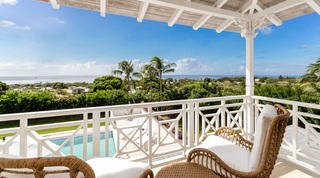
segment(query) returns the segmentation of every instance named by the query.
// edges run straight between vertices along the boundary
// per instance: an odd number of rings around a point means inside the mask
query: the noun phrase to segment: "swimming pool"
[[[83,136],[75,136],[74,139],[74,150],[73,154],[78,157],[78,158],[83,159]],[[113,134],[114,133],[110,132],[108,142],[109,140],[109,157],[112,157],[115,153],[116,152]],[[106,141],[105,137],[105,133],[104,132],[100,134],[100,156],[105,156],[105,141]],[[92,134],[89,134],[88,137],[87,152],[88,150],[87,157],[88,159],[92,158]],[[69,155],[70,153],[70,140],[61,150],[62,153],[66,155]],[[65,138],[60,138],[62,139],[51,140],[54,144],[61,145],[67,139]]]

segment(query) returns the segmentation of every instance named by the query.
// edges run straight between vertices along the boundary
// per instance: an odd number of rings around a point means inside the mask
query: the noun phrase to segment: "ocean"
[[[0,76],[0,81],[1,81],[9,85],[18,84],[25,84],[46,83],[55,83],[53,82],[71,83],[80,82],[93,83],[94,79],[102,76],[87,75],[85,76],[59,75],[61,76]],[[242,76],[232,75],[163,75],[163,79],[170,78],[177,79],[185,79],[183,78],[198,80],[202,80],[207,77],[215,79],[225,77],[240,77]],[[271,77],[279,77],[277,76],[268,76]]]

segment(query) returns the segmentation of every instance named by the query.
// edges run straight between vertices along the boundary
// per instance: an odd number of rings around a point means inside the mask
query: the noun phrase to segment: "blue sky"
[[[62,6],[57,10],[52,8],[50,4],[29,0],[0,0],[0,76],[17,76],[28,75],[32,76],[51,75],[109,75],[111,71],[117,68],[117,63],[123,60],[133,60],[137,71],[155,55],[177,65],[175,74],[186,75],[245,75],[245,39],[240,34],[228,32],[216,33],[215,30],[205,29],[193,30],[192,27],[177,25],[170,27],[165,23],[144,20],[141,24],[134,18],[113,15],[109,14],[102,18],[99,12],[89,11]],[[302,75],[305,71],[307,65],[314,62],[320,55],[320,15],[314,13],[293,20],[285,21],[280,27],[272,26],[259,30],[259,34],[255,39],[255,75]]]

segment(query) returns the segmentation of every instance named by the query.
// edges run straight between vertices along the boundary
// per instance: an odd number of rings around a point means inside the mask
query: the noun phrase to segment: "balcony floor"
[[[320,176],[316,174],[300,167],[294,164],[282,159],[283,158],[278,158],[277,162],[273,171],[271,178],[313,178],[318,177]],[[162,167],[158,167],[153,169],[154,174],[156,175],[157,173]]]

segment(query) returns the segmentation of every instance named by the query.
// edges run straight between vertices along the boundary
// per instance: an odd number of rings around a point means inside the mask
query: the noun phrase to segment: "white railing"
[[[137,161],[146,161],[153,167],[163,165],[175,160],[184,159],[184,151],[197,145],[208,135],[212,134],[218,127],[225,126],[230,126],[238,128],[245,136],[247,127],[246,119],[243,119],[246,112],[246,96],[230,96],[228,97],[223,97],[199,99],[137,104],[100,107],[64,110],[37,112],[13,114],[0,115],[1,122],[12,121],[18,121],[20,126],[16,128],[4,129],[0,129],[0,135],[11,133],[13,136],[7,138],[6,141],[0,141],[0,153],[5,154],[12,154],[13,149],[15,154],[26,157],[39,156],[59,156],[63,147],[69,144],[70,154],[74,154],[78,149],[82,149],[82,157],[85,161],[91,157],[109,156],[109,141],[100,142],[100,133],[104,132],[105,138],[109,138],[110,134],[114,135],[115,149],[115,153],[114,157],[127,158]],[[35,119],[46,118],[52,118],[60,116],[69,116],[72,115],[78,115],[82,117],[82,120],[49,124],[36,125],[30,126],[30,121]],[[74,126],[76,129],[62,134],[40,135],[36,132],[40,130]],[[83,135],[83,146],[75,148],[75,136]],[[54,145],[50,140],[56,139],[62,137],[66,138],[61,145]],[[90,132],[92,135],[92,150],[89,149],[88,136]],[[104,154],[101,154],[101,148],[104,148]]]
[[[280,156],[285,159],[293,162],[310,170],[320,174],[320,131],[320,126],[310,122],[310,119],[320,120],[320,116],[315,114],[311,114],[309,110],[320,110],[320,105],[279,99],[258,96],[254,96],[255,114],[255,118],[257,118],[259,112],[258,111],[263,105],[267,103],[272,104],[276,103],[280,104],[284,106],[290,111],[291,115],[289,120],[289,124],[287,127],[284,140],[281,147]]]
[[[85,160],[94,157],[112,156],[122,158],[127,158],[137,161],[144,161],[155,167],[186,158],[183,152],[199,144],[209,135],[214,133],[216,129],[222,126],[229,126],[238,129],[240,134],[252,139],[255,121],[258,117],[259,111],[265,103],[278,103],[287,107],[291,113],[291,126],[288,126],[282,147],[280,156],[315,171],[320,163],[320,141],[319,126],[308,122],[305,118],[320,119],[319,115],[307,113],[307,109],[320,109],[319,105],[264,97],[253,96],[254,120],[247,119],[248,109],[252,108],[248,101],[250,101],[247,96],[230,96],[222,97],[149,103],[112,106],[39,112],[0,115],[1,122],[15,121],[19,122],[19,127],[4,129],[0,129],[0,135],[11,134],[5,141],[0,141],[0,154],[14,154],[25,157],[42,156],[57,156],[62,155],[61,150],[69,143],[69,154],[74,154],[81,149],[81,157]],[[29,121],[42,118],[54,118],[60,116],[69,116],[78,115],[83,119],[76,121],[64,122],[31,126]],[[75,128],[71,131],[57,134],[43,135],[38,134],[39,130],[58,128],[71,126]],[[109,155],[110,146],[108,141],[100,142],[100,135],[103,131],[105,138],[113,136],[115,147],[115,155]],[[79,148],[75,142],[77,135],[82,135],[83,144]],[[54,145],[50,140],[66,138],[60,145]],[[92,134],[92,144],[90,139],[88,134]]]

